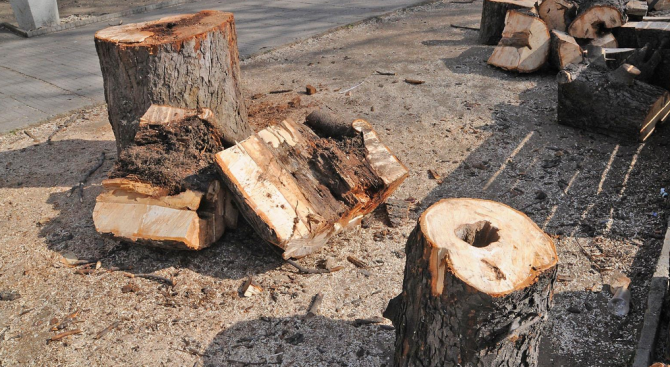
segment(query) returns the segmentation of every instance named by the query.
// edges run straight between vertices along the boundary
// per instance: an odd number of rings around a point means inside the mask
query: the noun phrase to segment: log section
[[[501,38],[505,25],[505,19],[509,10],[518,9],[533,9],[535,5],[535,0],[484,0],[480,24],[479,39],[480,43],[488,45],[497,45]]]
[[[568,29],[568,33],[575,38],[586,38],[591,39],[596,38],[609,31],[609,29],[622,26],[626,21],[625,8],[623,0],[584,0],[580,2],[576,17],[570,25]]]
[[[550,59],[552,66],[559,70],[561,70],[568,65],[581,63],[583,59],[581,48],[574,38],[564,32],[556,30],[552,30],[551,35],[551,44]]]
[[[538,13],[541,18],[547,25],[550,29],[566,32],[568,26],[576,16],[577,6],[575,2],[568,0],[543,0],[539,6]]]
[[[530,73],[538,70],[547,62],[549,55],[551,37],[547,26],[538,16],[527,11],[511,10],[508,14],[501,40],[488,60],[488,64],[510,71],[516,71],[522,73]]]

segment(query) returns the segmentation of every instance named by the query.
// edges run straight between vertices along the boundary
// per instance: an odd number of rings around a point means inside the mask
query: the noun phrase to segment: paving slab
[[[268,1],[264,0],[206,0],[157,10],[149,13],[136,14],[113,20],[91,24],[83,27],[26,39],[0,29],[0,110],[5,111],[0,116],[0,133],[29,126],[50,117],[83,107],[104,102],[102,78],[93,40],[94,33],[122,20],[124,24],[146,21],[170,15],[196,12],[206,9],[229,11],[235,14],[240,54],[243,58],[256,53],[325,32],[330,29],[421,2],[416,0],[371,0],[367,1],[291,0]]]

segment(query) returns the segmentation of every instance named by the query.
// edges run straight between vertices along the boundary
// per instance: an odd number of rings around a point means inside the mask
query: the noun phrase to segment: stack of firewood
[[[655,1],[648,4],[642,1],[606,0],[546,0],[539,2],[532,0],[484,0],[480,31],[480,42],[496,46],[487,63],[506,70],[527,73],[537,71],[547,66],[559,70],[558,123],[644,141],[653,131],[657,123],[664,120],[670,112],[670,99],[667,92],[670,87],[670,18],[662,15],[670,8],[670,1]]]

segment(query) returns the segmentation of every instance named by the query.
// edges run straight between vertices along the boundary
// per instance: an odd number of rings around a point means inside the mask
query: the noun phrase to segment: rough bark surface
[[[431,286],[436,282],[432,269],[435,265],[434,246],[422,227],[423,217],[408,239],[406,246],[407,259],[402,293],[390,302],[384,315],[392,319],[396,332],[394,367],[491,366],[511,367],[524,366],[536,366],[538,362],[538,351],[543,325],[551,306],[557,268],[555,263],[538,274],[530,284],[505,295],[493,296],[472,287],[448,269],[444,272],[443,293],[435,296]]]
[[[626,21],[625,5],[623,0],[582,0],[578,2],[578,8],[576,16],[568,28],[568,33],[576,38],[587,38],[591,39],[599,37],[613,28],[622,26]]]
[[[103,75],[105,96],[108,106],[109,119],[115,135],[119,152],[132,143],[141,117],[152,104],[166,105],[188,109],[207,108],[212,110],[218,121],[217,128],[228,145],[250,136],[251,130],[247,123],[247,113],[240,87],[240,71],[234,19],[232,14],[212,11],[204,11],[199,13],[165,18],[152,22],[126,25],[108,28],[96,33],[95,42]]]
[[[656,123],[665,117],[670,99],[667,92],[662,88],[634,80],[630,85],[614,81],[609,78],[611,70],[593,65],[572,65],[559,74],[558,99],[558,122],[561,124],[598,132],[608,135],[617,135],[625,139],[645,140],[654,129]]]
[[[480,24],[479,39],[480,43],[488,45],[497,45],[502,37],[502,34],[505,27],[505,21],[508,10],[519,9],[528,9],[534,6],[534,1],[494,0],[485,0],[483,6]]]

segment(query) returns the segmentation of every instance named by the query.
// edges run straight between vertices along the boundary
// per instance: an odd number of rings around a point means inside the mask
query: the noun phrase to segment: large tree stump
[[[518,9],[530,9],[535,7],[535,0],[484,0],[480,22],[479,39],[480,42],[487,45],[497,45],[501,38],[505,25],[505,19],[509,10]]]
[[[576,17],[568,28],[568,33],[575,38],[587,38],[592,39],[601,36],[605,33],[609,32],[609,29],[622,26],[626,21],[625,5],[623,0],[580,0]]]
[[[188,109],[209,108],[218,120],[216,127],[226,143],[231,145],[248,137],[252,131],[247,124],[247,114],[240,86],[239,58],[233,14],[214,11],[203,11],[196,14],[179,15],[145,23],[131,24],[107,28],[96,33],[95,42],[103,75],[105,96],[108,106],[109,119],[116,138],[118,152],[132,143],[139,124],[139,119],[147,110],[151,104],[166,105]]]
[[[549,56],[551,37],[547,25],[535,14],[529,11],[516,10],[512,10],[508,12],[502,37],[487,62],[491,65],[510,71],[516,71],[520,73],[530,73],[538,70],[546,64]]]
[[[552,240],[525,215],[503,204],[480,199],[445,199],[431,206],[420,218],[417,226],[407,241],[405,274],[402,293],[391,301],[384,315],[391,318],[396,329],[394,367],[478,366],[536,366],[543,321],[547,318],[552,303],[553,287],[557,271],[557,254]]]
[[[587,65],[582,64],[569,66],[558,75],[558,123],[605,134],[619,136],[625,139],[644,141],[653,131],[657,123],[665,119],[670,111],[670,96],[666,90],[634,79],[640,74],[639,70],[625,63],[614,72],[594,64]]]
[[[240,211],[262,239],[284,250],[284,258],[299,258],[318,250],[334,235],[340,231],[359,223],[361,218],[386,200],[408,175],[408,171],[380,140],[370,124],[363,120],[356,120],[349,125],[352,132],[337,138],[318,136],[305,125],[286,120],[280,124],[271,126],[216,155],[217,163],[223,174],[224,181],[231,191]]]
[[[206,109],[199,111],[152,105],[141,119],[133,144],[123,150],[110,175],[110,179],[103,181],[104,192],[98,196],[93,215],[94,224],[98,232],[119,239],[144,245],[175,249],[198,250],[209,246],[223,235],[226,228],[235,228],[237,221],[237,210],[232,202],[232,198],[219,179],[214,163],[214,155],[224,148],[215,125],[213,113]]]

